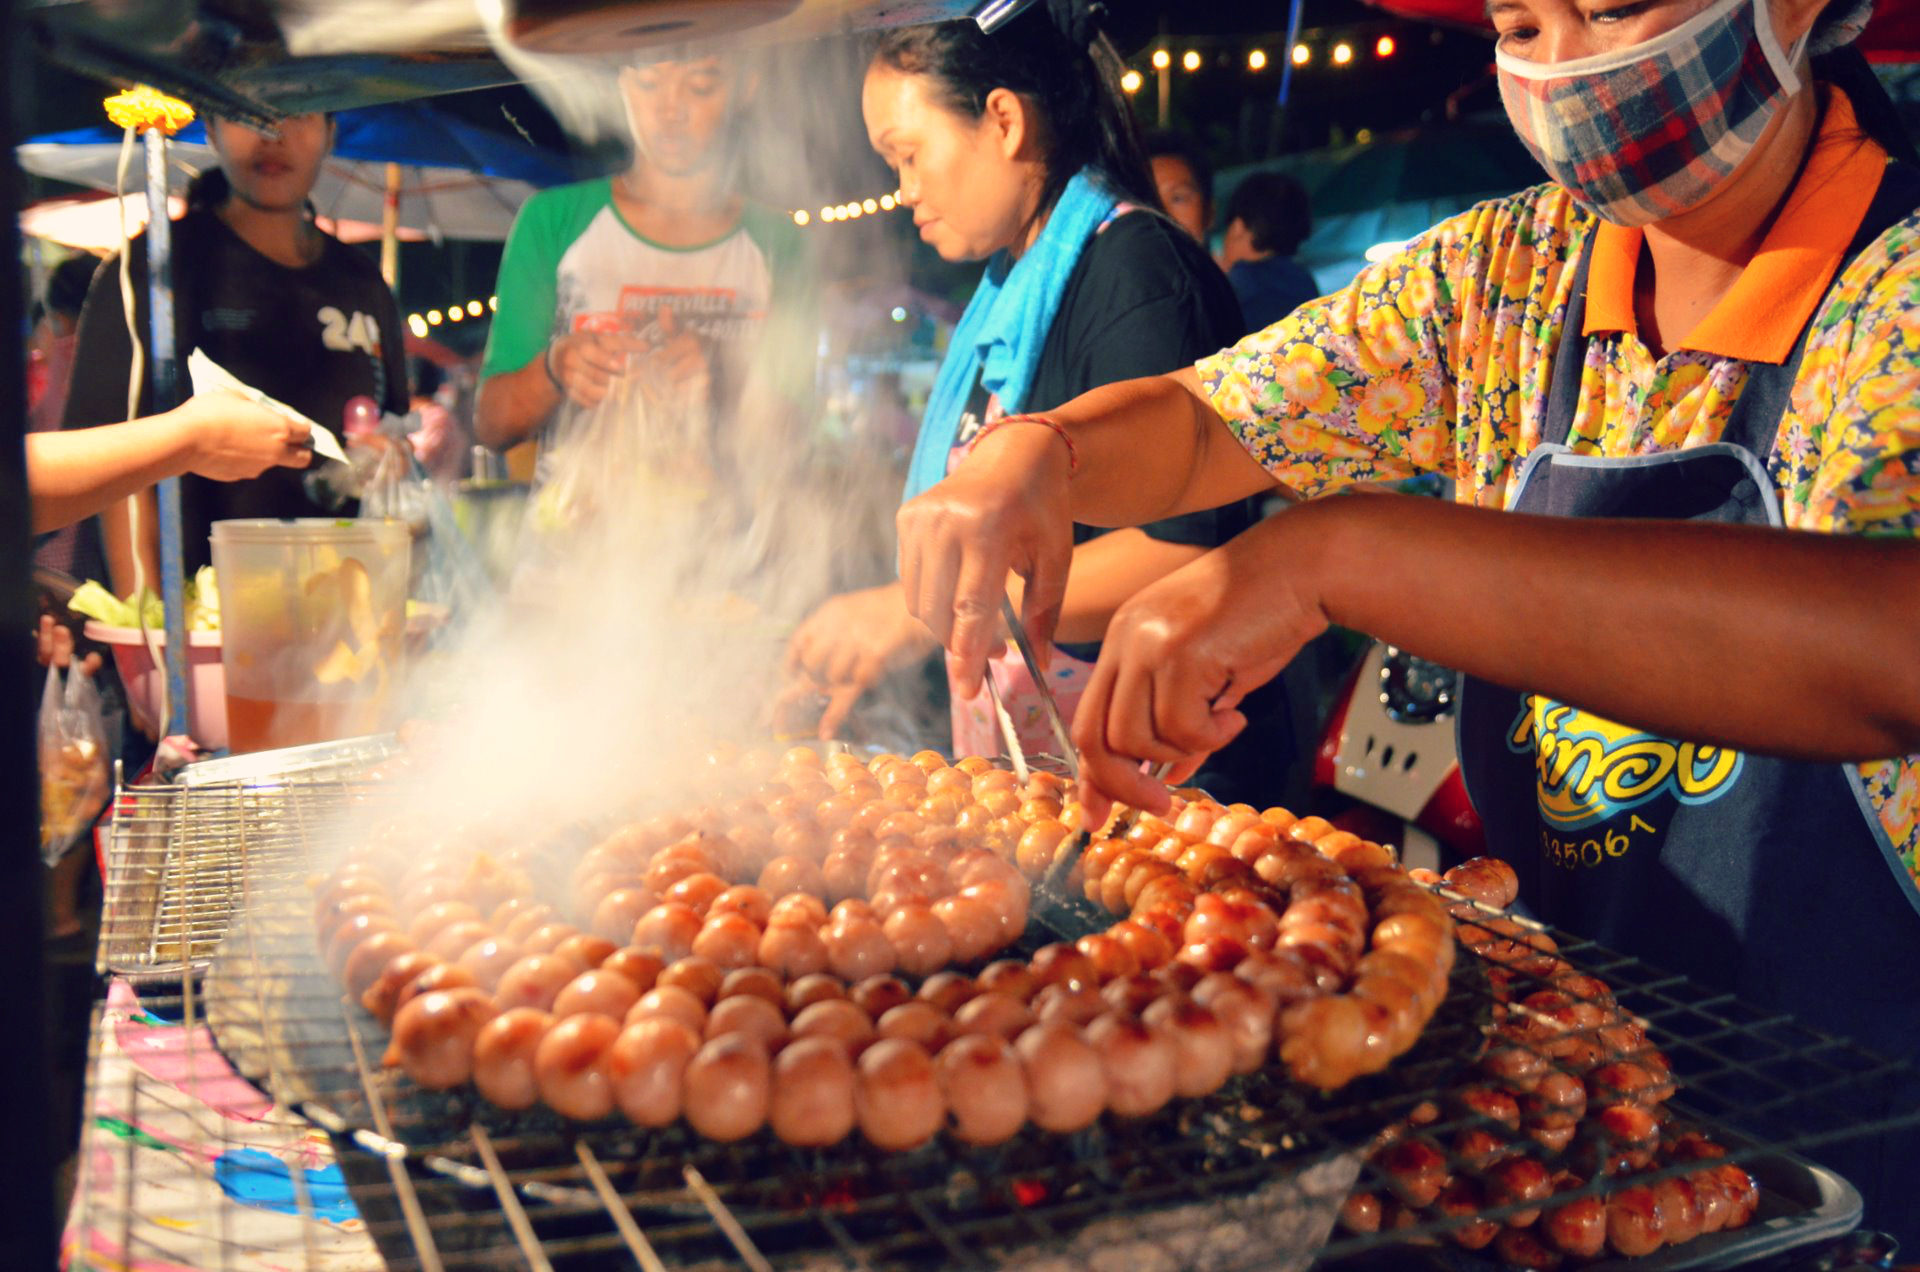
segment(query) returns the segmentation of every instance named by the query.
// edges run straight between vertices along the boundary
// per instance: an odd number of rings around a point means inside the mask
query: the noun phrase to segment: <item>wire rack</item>
[[[1460,1215],[1385,1235],[1334,1234],[1334,1213],[1351,1189],[1392,1187],[1363,1156],[1381,1130],[1477,1078],[1471,1066],[1497,1008],[1486,965],[1471,955],[1458,959],[1450,995],[1417,1047],[1384,1073],[1326,1098],[1261,1072],[1132,1124],[1108,1119],[1072,1137],[1028,1132],[993,1150],[970,1150],[942,1136],[911,1154],[883,1154],[852,1141],[825,1152],[790,1149],[765,1132],[732,1146],[705,1141],[678,1126],[652,1133],[624,1124],[569,1124],[548,1113],[508,1114],[464,1093],[428,1093],[379,1063],[386,1035],[319,963],[304,880],[334,853],[340,812],[395,793],[338,777],[161,795],[177,847],[211,841],[230,846],[223,939],[211,932],[213,905],[167,904],[168,862],[150,866],[152,955],[205,963],[205,980],[185,979],[167,1001],[261,1091],[326,1132],[359,1217],[360,1257],[393,1268],[599,1267],[686,1268],[1100,1267],[1225,1269],[1300,1266],[1459,1227]],[[1920,1123],[1920,1109],[1898,1103],[1912,1069],[1558,932],[1562,957],[1611,984],[1621,1005],[1642,1019],[1686,1085],[1672,1107],[1747,1163],[1765,1187],[1756,1229],[1703,1238],[1635,1266],[1703,1266],[1813,1235],[1834,1209],[1816,1174],[1789,1152]],[[1098,908],[1039,895],[1021,952],[1110,923]],[[94,1187],[91,1204],[122,1225],[121,1248],[135,1252],[136,1189],[120,1202]],[[1676,1167],[1597,1178],[1554,1202],[1680,1172]],[[251,1251],[239,1240],[191,1266],[246,1267]],[[1442,1114],[1419,1129],[1437,1142],[1480,1119]],[[309,1242],[296,1258],[281,1249],[277,1266],[336,1267]],[[311,1190],[295,1183],[290,1211],[312,1214]],[[120,1173],[137,1181],[132,1142],[122,1139]],[[1482,1208],[1495,1221],[1525,1208],[1516,1204]]]
[[[362,769],[393,751],[391,739],[375,737],[213,761],[183,769],[181,785],[122,786],[116,791],[97,967],[102,974],[120,976],[136,983],[169,983],[203,971],[227,928],[249,864],[271,871],[277,861],[291,861],[306,852],[314,818],[330,818],[338,801],[353,796],[342,784],[342,774]]]

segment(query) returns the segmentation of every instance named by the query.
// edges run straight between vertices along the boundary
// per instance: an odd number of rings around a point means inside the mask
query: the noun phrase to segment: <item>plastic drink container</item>
[[[220,594],[230,750],[237,753],[372,734],[384,728],[400,672],[411,538],[405,523],[395,520],[262,519],[215,522],[211,530],[211,552]]]

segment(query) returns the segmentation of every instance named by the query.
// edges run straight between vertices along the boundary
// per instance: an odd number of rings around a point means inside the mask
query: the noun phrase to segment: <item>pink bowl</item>
[[[206,750],[224,749],[228,742],[225,682],[220,631],[188,633],[188,733]],[[156,666],[138,628],[109,626],[90,619],[83,627],[84,636],[110,648],[136,721],[156,733],[165,672]],[[165,650],[165,631],[150,632],[158,649]]]

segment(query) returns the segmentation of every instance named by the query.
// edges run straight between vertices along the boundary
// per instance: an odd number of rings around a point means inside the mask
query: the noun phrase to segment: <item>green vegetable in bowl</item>
[[[89,579],[76,589],[68,603],[70,610],[108,626],[130,628],[141,627],[143,615],[146,628],[157,629],[165,627],[163,600],[148,587],[123,599],[117,597],[100,581]],[[187,582],[185,591],[187,627],[189,631],[219,631],[221,627],[218,587],[212,566],[203,566]]]

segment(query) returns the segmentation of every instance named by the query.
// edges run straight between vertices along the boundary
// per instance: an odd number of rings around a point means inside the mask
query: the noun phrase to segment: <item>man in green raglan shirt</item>
[[[615,176],[540,192],[523,205],[505,247],[476,410],[478,440],[501,451],[536,436],[541,444],[535,485],[554,480],[572,447],[585,466],[633,462],[680,487],[714,494],[737,481],[741,457],[763,453],[777,433],[793,428],[811,391],[810,278],[801,257],[798,228],[782,213],[749,201],[737,192],[737,129],[755,87],[752,74],[728,59],[685,53],[684,58],[625,68],[618,82],[634,140],[633,164]]]

